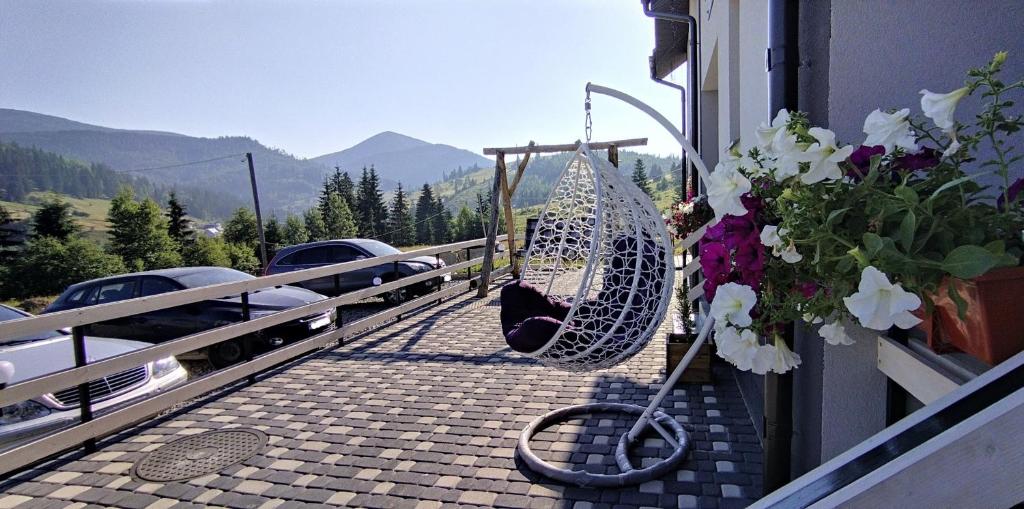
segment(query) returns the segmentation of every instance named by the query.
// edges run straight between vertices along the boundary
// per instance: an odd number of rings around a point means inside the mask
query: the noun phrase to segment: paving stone
[[[691,451],[680,471],[641,485],[611,491],[557,485],[526,469],[515,456],[520,429],[550,408],[607,399],[645,405],[660,388],[664,375],[664,331],[660,331],[651,345],[627,363],[607,371],[581,376],[550,370],[509,351],[500,332],[499,306],[467,296],[420,313],[408,313],[403,321],[347,342],[340,348],[323,350],[268,373],[254,384],[200,402],[106,440],[103,451],[23,473],[0,488],[0,509],[19,503],[27,507],[108,506],[131,508],[178,501],[181,509],[213,505],[292,509],[323,505],[390,508],[487,507],[605,509],[615,507],[735,507],[760,493],[761,447],[729,368],[715,365],[717,385],[684,384],[671,392],[661,407],[691,433]],[[216,474],[181,483],[156,484],[133,481],[129,475],[132,464],[141,454],[179,437],[225,427],[255,427],[269,434],[271,444],[254,458]],[[617,472],[613,457],[615,441],[633,422],[617,415],[594,415],[538,432],[532,444],[539,454],[598,472]],[[671,452],[661,438],[651,432],[633,452],[635,465],[648,465]],[[346,307],[346,324],[353,313]]]

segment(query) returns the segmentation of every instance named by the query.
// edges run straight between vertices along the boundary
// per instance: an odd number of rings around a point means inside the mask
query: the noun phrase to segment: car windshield
[[[41,340],[64,336],[64,334],[58,331],[43,331],[29,335],[10,338],[4,338],[0,339],[0,345],[6,345]],[[6,307],[0,306],[0,322],[23,318],[32,316]]]
[[[382,242],[374,240],[362,240],[357,244],[361,247],[365,249],[375,256],[383,256],[401,253],[401,251],[394,247]]]
[[[233,269],[221,268],[188,273],[173,278],[187,288],[195,288],[223,283],[234,282],[254,279],[254,276]]]

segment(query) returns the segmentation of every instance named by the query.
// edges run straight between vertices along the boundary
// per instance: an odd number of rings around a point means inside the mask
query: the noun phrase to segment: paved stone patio
[[[629,363],[605,372],[577,375],[549,370],[508,350],[500,333],[498,301],[465,296],[412,316],[332,350],[326,350],[274,370],[250,386],[242,386],[104,440],[95,454],[74,453],[20,474],[0,486],[0,508],[82,507],[177,508],[209,506],[283,508],[327,505],[384,508],[488,507],[538,508],[659,507],[744,507],[760,495],[761,449],[731,373],[725,367],[717,369],[715,385],[680,385],[662,406],[690,432],[692,450],[680,471],[637,487],[609,490],[563,486],[532,474],[514,455],[520,429],[537,416],[566,405],[608,400],[646,405],[664,378],[664,334]],[[161,484],[135,481],[130,475],[131,464],[144,454],[182,436],[235,427],[257,428],[269,435],[269,443],[259,455],[215,474],[183,482]],[[542,431],[532,444],[546,459],[596,471],[614,471],[613,449],[617,436],[631,423],[614,416],[595,415]],[[652,435],[633,451],[637,464],[667,454],[662,440]]]

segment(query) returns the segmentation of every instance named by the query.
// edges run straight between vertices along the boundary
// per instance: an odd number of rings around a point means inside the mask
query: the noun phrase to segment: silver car
[[[80,419],[78,387],[71,387],[8,406],[0,408],[0,450],[16,446],[52,431],[75,423]],[[0,380],[0,384],[11,384],[75,367],[72,338],[64,331],[49,331],[16,338],[0,338],[0,371],[7,380]],[[89,387],[95,413],[161,392],[187,381],[187,372],[173,356],[162,359],[90,382]],[[119,339],[86,337],[86,352],[90,363],[150,346],[149,343]],[[28,313],[0,304],[0,322],[32,316]]]

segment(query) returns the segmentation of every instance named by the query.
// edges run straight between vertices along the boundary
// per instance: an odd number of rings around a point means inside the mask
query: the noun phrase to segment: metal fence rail
[[[390,309],[276,349],[247,361],[210,374],[150,398],[93,418],[89,398],[84,398],[81,406],[82,422],[37,440],[0,453],[0,476],[80,444],[86,443],[143,420],[172,406],[225,386],[298,356],[336,343],[352,335],[400,317],[405,312],[467,291],[480,275],[469,280],[414,299]],[[169,356],[188,352],[259,331],[272,326],[348,304],[446,274],[481,265],[483,256],[437,269],[265,316],[212,329],[117,356],[24,381],[0,389],[0,408],[45,394],[85,384],[90,381]],[[12,337],[71,326],[79,336],[83,325],[232,295],[241,294],[244,302],[249,292],[269,287],[343,274],[364,268],[418,257],[481,247],[486,241],[482,238],[402,253],[247,280],[173,292],[10,321],[0,324],[0,337]],[[497,275],[508,271],[508,267],[491,273]],[[510,255],[507,251],[498,254],[499,259]]]

